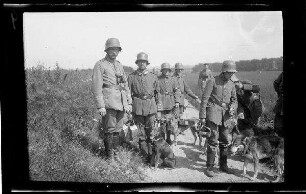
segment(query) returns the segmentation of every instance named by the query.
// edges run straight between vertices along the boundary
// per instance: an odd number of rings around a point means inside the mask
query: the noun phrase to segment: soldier
[[[105,44],[105,48],[106,56],[95,64],[92,77],[93,83],[93,93],[95,98],[98,111],[102,117],[102,123],[104,135],[104,142],[106,155],[107,159],[113,160],[115,154],[115,159],[118,159],[118,148],[120,144],[120,134],[122,130],[123,126],[123,120],[125,112],[130,112],[132,108],[131,106],[132,100],[130,95],[130,91],[128,87],[126,75],[122,65],[116,58],[122,49],[119,40],[116,38],[109,38]]]
[[[211,70],[209,68],[209,64],[207,63],[204,64],[204,69],[200,71],[198,81],[198,87],[201,92],[202,93],[205,87],[207,80],[207,79],[211,79],[213,76]]]
[[[227,124],[230,119],[234,114],[237,108],[237,101],[235,85],[230,79],[235,72],[236,74],[236,65],[234,61],[224,61],[222,67],[221,73],[217,76],[213,78],[208,80],[205,87],[202,95],[202,99],[200,107],[199,117],[201,122],[211,129],[211,135],[208,139],[207,152],[207,168],[206,172],[207,176],[211,177],[215,176],[213,168],[217,146],[219,146],[220,154],[219,160],[220,170],[227,173],[232,173],[232,171],[228,168],[227,164],[228,146],[230,145],[229,134],[229,127]]]
[[[278,99],[274,108],[273,111],[275,113],[274,122],[274,128],[278,134],[278,135],[282,137],[284,136],[283,125],[283,98],[284,94],[283,79],[283,71],[273,83],[274,88],[278,96]]]
[[[238,116],[238,126],[240,129],[243,128],[251,128],[257,125],[260,117],[262,114],[264,108],[259,94],[260,90],[259,86],[254,84],[251,82],[247,80],[243,81],[239,80],[236,75],[231,76],[231,80],[235,83],[236,87],[236,91],[238,104],[237,112]]]
[[[176,63],[175,66],[175,72],[173,75],[178,85],[179,91],[180,89],[179,104],[180,102],[179,107],[177,113],[178,114],[180,119],[181,119],[183,113],[185,108],[184,105],[184,92],[187,94],[199,103],[201,103],[200,99],[192,92],[188,85],[185,81],[183,77],[182,73],[184,69],[182,64],[180,63]]]
[[[129,75],[128,79],[129,87],[131,91],[131,95],[133,99],[132,112],[137,126],[139,131],[138,138],[139,136],[139,146],[141,151],[144,156],[147,156],[146,160],[150,163],[150,155],[152,154],[151,141],[150,136],[154,127],[156,113],[157,113],[158,94],[159,88],[157,78],[153,73],[151,73],[147,70],[147,66],[150,64],[148,60],[148,56],[145,52],[140,52],[137,56],[137,60],[134,62],[138,65],[138,69]]]
[[[159,101],[160,105],[158,107],[158,119],[163,118],[173,118],[174,113],[175,109],[179,107],[179,97],[180,93],[179,89],[175,80],[170,74],[171,69],[170,68],[170,64],[168,63],[163,63],[161,66],[161,70],[162,74],[158,77],[158,81],[160,89],[160,94]],[[165,137],[165,133],[166,135],[166,141],[170,146],[172,143],[170,136],[171,134],[171,129],[173,130],[177,129],[177,122],[173,121],[173,119],[171,123],[168,119],[168,122],[162,124],[161,128],[163,137]]]

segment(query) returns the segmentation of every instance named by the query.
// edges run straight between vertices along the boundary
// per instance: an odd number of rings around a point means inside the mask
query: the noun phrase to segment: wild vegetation
[[[97,122],[94,120],[99,118],[97,114],[91,88],[91,80],[92,70],[66,70],[62,69],[57,65],[56,70],[47,70],[42,66],[38,66],[30,69],[26,69],[27,99],[27,120],[29,148],[30,172],[31,180],[46,181],[98,182],[140,182],[144,180],[145,176],[141,169],[143,165],[141,157],[133,151],[122,147],[120,153],[121,163],[115,162],[109,163],[101,156],[97,155],[84,146],[77,137],[77,134],[81,132],[87,133],[99,137],[98,133]],[[240,72],[236,75],[241,79],[247,79],[260,86],[261,90],[261,97],[266,109],[263,116],[262,124],[266,124],[273,120],[273,116],[272,109],[276,101],[277,97],[272,85],[274,80],[281,73],[278,71],[264,71],[262,72]],[[200,96],[197,86],[198,73],[186,73],[185,77],[193,92]],[[189,98],[190,102],[198,108],[199,104]]]
[[[89,71],[68,71],[58,68],[51,71],[45,69],[41,66],[26,70],[27,80],[27,121],[29,148],[30,176],[32,180],[47,181],[95,182],[138,182],[142,180],[144,176],[139,167],[143,166],[141,159],[135,152],[122,148],[120,154],[121,163],[114,162],[110,163],[106,162],[103,157],[96,155],[86,148],[79,140],[76,135],[81,132],[96,135],[98,134],[96,122],[92,119],[97,119],[96,110],[94,106],[93,96],[91,92],[91,84]]]

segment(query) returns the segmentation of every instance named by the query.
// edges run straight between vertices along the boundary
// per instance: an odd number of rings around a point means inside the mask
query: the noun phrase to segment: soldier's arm
[[[237,97],[236,90],[235,86],[234,86],[231,91],[231,96],[229,105],[229,109],[237,110],[238,106],[238,102]]]
[[[202,88],[202,85],[201,72],[199,73],[198,82],[198,88],[201,92]]]
[[[96,103],[98,109],[103,108],[105,108],[104,97],[102,91],[103,81],[103,77],[104,69],[101,67],[99,63],[96,63],[93,70],[92,83],[92,89]]]
[[[128,86],[130,90],[131,96],[133,95],[132,92],[132,88],[131,90],[132,86],[132,78],[133,78],[131,74],[128,76],[127,83],[128,81]]]
[[[128,104],[131,105],[132,103],[131,93],[129,85],[127,79],[126,72],[125,74],[124,69],[123,72],[124,86],[126,92],[127,100]],[[123,69],[123,67],[121,68]]]
[[[172,78],[173,80],[173,89],[175,101],[175,103],[179,103],[181,91],[180,92],[179,86],[177,82],[174,78]]]
[[[160,95],[159,97],[160,93],[160,88],[159,83],[157,78],[158,77],[154,75],[154,94],[155,100],[157,105],[159,106],[160,102],[159,103]]]
[[[197,99],[198,98],[192,91],[189,86],[185,81],[186,80],[183,80],[184,88],[185,91],[183,92],[185,92],[191,97],[194,99]]]
[[[208,79],[202,95],[200,107],[199,116],[200,119],[205,119],[206,117],[206,109],[208,101],[210,97],[215,83],[215,79]]]

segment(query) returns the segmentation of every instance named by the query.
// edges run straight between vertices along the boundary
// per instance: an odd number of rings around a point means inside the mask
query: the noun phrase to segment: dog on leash
[[[274,136],[264,136],[260,137],[255,136],[251,137],[247,137],[247,145],[246,150],[247,148],[250,152],[245,154],[245,159],[243,167],[243,175],[246,175],[247,164],[253,161],[254,165],[254,174],[252,178],[252,180],[257,180],[259,161],[261,159],[271,157],[274,159],[274,164],[275,164],[278,171],[278,176],[276,180],[274,181],[279,181],[281,177],[283,172],[284,162],[284,141],[282,137]]]
[[[152,152],[153,154],[151,164],[156,169],[158,166],[161,158],[163,160],[162,165],[166,166],[167,167],[174,168],[174,167],[176,164],[176,158],[174,153],[170,145],[160,136],[156,136],[153,140]]]

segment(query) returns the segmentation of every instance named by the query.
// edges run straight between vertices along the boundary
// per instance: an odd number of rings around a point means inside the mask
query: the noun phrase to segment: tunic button
[[[224,103],[222,103],[222,107],[225,108],[226,108],[226,104]]]

